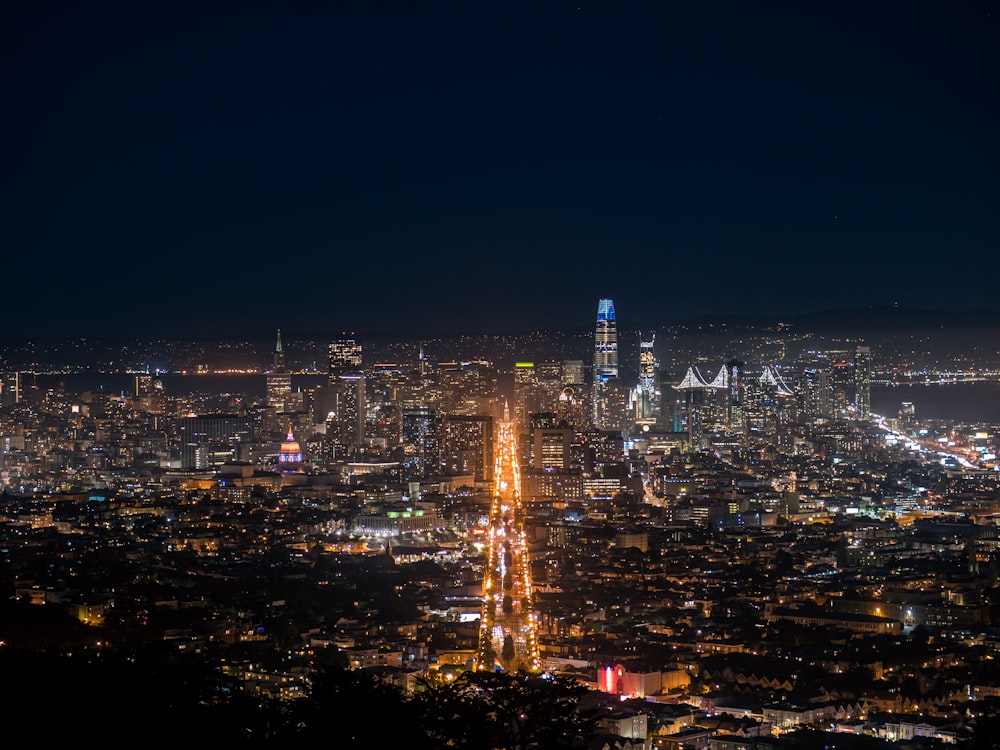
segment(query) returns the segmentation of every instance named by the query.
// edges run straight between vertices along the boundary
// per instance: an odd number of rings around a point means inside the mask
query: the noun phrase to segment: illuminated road
[[[495,490],[491,506],[488,536],[488,558],[483,585],[484,600],[480,626],[477,669],[513,672],[540,672],[536,616],[533,607],[533,596],[520,490],[520,476],[517,460],[516,432],[506,409],[505,418],[497,426]]]
[[[953,460],[963,468],[972,469],[980,468],[977,455],[974,451],[953,447],[946,447],[935,441],[907,435],[890,427],[887,420],[882,415],[872,414],[874,419],[879,428],[893,436],[899,444],[914,452],[933,455],[943,458],[949,458]]]

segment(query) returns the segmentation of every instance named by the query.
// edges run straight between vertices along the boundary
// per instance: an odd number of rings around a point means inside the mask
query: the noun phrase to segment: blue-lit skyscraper
[[[612,299],[600,299],[598,307],[595,338],[594,382],[603,382],[610,378],[618,378],[618,371],[617,329],[614,304]]]
[[[595,348],[593,378],[593,420],[596,427],[607,429],[617,422],[609,413],[608,396],[613,387],[609,388],[609,381],[617,381],[619,373],[618,360],[618,338],[614,304],[612,298],[599,299],[595,333]]]

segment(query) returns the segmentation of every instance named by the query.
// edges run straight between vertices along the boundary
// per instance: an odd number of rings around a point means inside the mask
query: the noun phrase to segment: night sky
[[[0,233],[5,337],[271,334],[272,330],[418,334],[493,332],[590,325],[600,297],[613,297],[621,326],[716,314],[786,313],[868,305],[961,309],[998,308],[1000,13],[995,2],[832,1],[556,2],[103,3],[20,0],[0,10]]]

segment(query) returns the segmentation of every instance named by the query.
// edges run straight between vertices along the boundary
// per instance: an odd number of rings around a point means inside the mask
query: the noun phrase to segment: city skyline
[[[276,5],[140,8],[106,2],[84,7],[59,2],[5,11],[4,87],[10,107],[2,125],[5,170],[0,181],[0,241],[6,249],[7,337],[240,336],[282,329],[400,335],[509,332],[588,326],[596,299],[612,298],[628,327],[709,315],[791,314],[846,307],[891,306],[960,310],[996,307],[987,259],[997,246],[997,103],[996,15],[987,1],[963,4],[721,3],[703,9],[669,4],[412,7],[387,3],[293,11]]]

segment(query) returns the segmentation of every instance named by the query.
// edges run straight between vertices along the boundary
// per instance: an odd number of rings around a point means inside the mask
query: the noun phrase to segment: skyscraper
[[[517,430],[524,433],[528,428],[530,415],[541,410],[540,390],[537,371],[533,362],[516,362],[514,369],[514,423]]]
[[[417,479],[440,473],[443,424],[443,417],[436,409],[428,407],[403,408],[401,419],[401,433],[404,456],[403,464],[407,477]]]
[[[447,414],[443,420],[442,453],[442,462],[447,472],[453,474],[472,474],[476,482],[492,482],[494,469],[494,419],[492,415],[461,415]]]
[[[605,298],[599,301],[596,324],[595,339],[594,379],[595,383],[618,377],[618,367],[617,332],[615,310],[613,300]]]
[[[620,420],[609,414],[609,395],[613,388],[608,386],[610,381],[617,381],[619,372],[618,365],[618,348],[616,317],[613,300],[608,298],[599,299],[595,333],[595,349],[593,375],[593,423],[601,429],[610,429],[618,427]]]
[[[655,334],[648,340],[640,340],[639,369],[638,383],[633,395],[635,422],[655,421],[660,415],[660,394],[659,369],[654,350],[655,340]]]
[[[862,419],[868,419],[870,415],[870,392],[872,363],[870,346],[858,346],[855,353],[854,364],[855,396],[855,407],[857,418]]]
[[[362,352],[361,345],[355,339],[353,333],[344,333],[329,344],[329,372],[331,385],[340,374],[360,374],[362,369]]]
[[[362,350],[353,333],[345,333],[329,344],[329,394],[323,398],[333,418],[328,420],[334,440],[344,446],[357,446],[363,442],[366,417],[365,380],[362,368]]]
[[[236,414],[208,414],[181,418],[179,422],[180,432],[182,469],[207,469],[217,467],[229,461],[243,459],[242,451],[246,444],[252,443],[254,438],[253,425],[250,418]]]
[[[573,359],[575,360],[563,360],[561,367],[561,379],[563,385],[571,385],[581,389],[585,385],[584,364],[583,360]]]
[[[292,392],[291,375],[286,369],[280,328],[277,332],[276,346],[274,351],[272,367],[266,377],[266,389],[267,405],[278,413],[286,412],[289,398]]]

